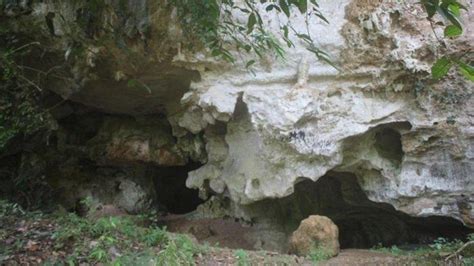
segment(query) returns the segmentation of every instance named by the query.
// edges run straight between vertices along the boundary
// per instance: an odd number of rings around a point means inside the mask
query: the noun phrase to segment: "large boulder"
[[[328,256],[336,256],[339,252],[340,248],[338,239],[339,235],[339,231],[338,228],[328,217],[316,215],[310,215],[307,219],[303,220],[297,230],[292,235],[289,241],[289,246],[290,252],[302,256],[310,255],[313,252],[318,249],[322,251]]]

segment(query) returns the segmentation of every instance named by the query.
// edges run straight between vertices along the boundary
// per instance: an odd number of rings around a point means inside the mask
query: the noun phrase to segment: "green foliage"
[[[28,57],[33,46],[37,46],[39,43],[32,42],[21,46],[17,46],[15,38],[7,34],[5,35],[0,34],[0,38],[6,41],[0,45],[0,152],[8,142],[12,138],[19,134],[31,134],[39,130],[47,127],[49,118],[48,114],[43,111],[39,104],[42,91],[37,82],[30,79],[25,72],[25,67],[18,64],[26,57]]]
[[[435,14],[438,13],[446,19],[450,24],[445,27],[445,33],[448,32],[448,35],[445,37],[450,37],[457,36],[461,34],[463,30],[462,25],[459,18],[460,16],[460,10],[463,9],[467,11],[467,8],[456,0],[423,0],[422,2],[428,15],[428,19],[432,20]],[[459,33],[452,36],[448,36],[454,33]]]
[[[240,249],[237,249],[234,254],[237,259],[237,265],[240,266],[248,266],[250,265],[250,261],[248,255],[244,250]]]
[[[456,37],[461,35],[462,33],[462,28],[460,28],[454,25],[449,25],[445,28],[444,33],[444,35],[447,37]]]
[[[462,24],[460,20],[461,10],[468,10],[465,6],[461,4],[456,0],[423,0],[422,3],[428,15],[427,19],[431,22],[433,28],[433,18],[438,12],[448,23],[444,29],[444,36],[450,38],[454,38],[462,35],[463,31]],[[462,57],[457,57],[443,56],[437,60],[431,68],[431,72],[433,79],[438,80],[446,76],[450,69],[455,65],[458,67],[458,70],[467,80],[474,81],[474,67],[462,61]]]
[[[0,200],[0,217],[4,217],[8,216],[13,215],[21,216],[25,214],[25,211],[19,205],[15,203],[11,203],[5,200]]]
[[[241,3],[237,3],[232,0],[211,0],[205,1],[183,0],[172,0],[168,3],[177,10],[177,15],[188,43],[192,50],[195,44],[200,47],[204,46],[210,49],[212,55],[230,62],[235,62],[235,55],[230,52],[230,47],[234,47],[239,51],[252,53],[261,59],[268,51],[283,59],[284,55],[284,50],[277,37],[271,33],[262,18],[262,12],[275,12],[278,16],[282,14],[286,17],[281,19],[280,36],[289,48],[295,46],[289,35],[290,31],[299,39],[307,45],[307,49],[315,54],[317,58],[330,63],[329,56],[317,47],[307,28],[305,32],[299,32],[292,26],[291,21],[292,14],[296,11],[304,15],[307,26],[316,18],[328,23],[328,21],[319,10],[319,6],[316,0],[262,0],[258,1],[252,0],[246,0]],[[247,68],[251,67],[256,60],[252,59],[246,64]],[[238,20],[237,16],[247,16],[245,22]]]
[[[435,240],[428,246],[431,248],[435,251],[442,252],[453,252],[457,249],[463,244],[462,241],[458,240],[450,241],[449,240],[445,238],[440,237]]]
[[[109,261],[110,260],[106,251],[100,247],[97,247],[93,249],[90,254],[89,257],[91,259],[95,262],[102,262],[104,263]]]
[[[61,214],[58,218],[58,220],[61,225],[61,227],[54,233],[52,237],[55,241],[56,248],[61,248],[71,240],[77,240],[84,236],[84,233],[91,230],[91,226],[89,221],[69,212],[68,214]]]
[[[474,82],[474,66],[468,64],[461,61],[456,61],[457,64],[460,72],[465,76],[465,78],[473,82]]]
[[[309,256],[313,264],[317,265],[319,262],[327,260],[331,258],[332,257],[330,251],[327,250],[327,249],[320,247],[313,247],[310,252]]]
[[[173,266],[186,265],[194,265],[194,261],[193,257],[198,251],[197,247],[194,244],[187,236],[181,235],[173,239],[169,239],[163,250],[161,250],[156,258],[156,265],[165,266],[169,265]]]
[[[389,247],[389,248],[379,245],[371,249],[380,252],[388,253],[395,256],[403,256],[411,258],[415,260],[423,260],[424,263],[427,263],[425,258],[431,258],[433,265],[437,265],[440,260],[444,262],[446,257],[450,254],[452,254],[464,245],[464,242],[457,240],[449,240],[445,238],[440,237],[435,240],[430,244],[426,246],[420,246],[415,249],[406,250],[396,246]],[[472,263],[472,258],[463,258],[464,265],[469,265],[469,263]],[[474,241],[474,234],[469,234],[467,241]]]
[[[474,233],[472,233],[468,235],[468,241],[474,241]]]
[[[141,240],[148,246],[151,247],[159,245],[160,243],[164,243],[169,241],[168,234],[167,236],[166,231],[159,228],[151,228],[147,230],[147,232],[142,236]]]
[[[186,236],[182,235],[170,235],[163,229],[153,227],[147,228],[137,226],[133,219],[129,217],[111,217],[101,218],[95,221],[79,217],[74,214],[62,214],[56,218],[61,226],[52,237],[56,242],[56,248],[62,248],[74,242],[74,255],[70,257],[71,262],[76,262],[77,258],[85,256],[91,261],[97,263],[110,263],[113,265],[147,265],[152,261],[157,265],[189,265],[193,264],[195,254],[204,252]],[[124,255],[114,258],[108,253],[112,247],[125,254]],[[141,246],[144,252],[138,253],[131,246]],[[149,249],[159,248],[159,252],[153,252]]]
[[[432,75],[434,79],[439,79],[443,77],[447,74],[449,70],[452,66],[453,64],[451,60],[450,61],[447,57],[443,57],[439,59],[438,59],[432,67],[431,69]]]
[[[453,66],[457,66],[457,67],[459,71],[467,80],[474,81],[474,66],[473,66],[461,61],[460,59],[455,59],[444,56],[436,61],[434,65],[433,65],[431,69],[432,77],[436,80],[438,80],[446,76],[449,71]]]

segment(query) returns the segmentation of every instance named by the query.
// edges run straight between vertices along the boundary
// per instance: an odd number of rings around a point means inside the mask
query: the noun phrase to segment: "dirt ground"
[[[213,246],[219,245],[220,247],[224,247],[234,249],[254,250],[255,242],[248,236],[253,233],[254,229],[249,226],[243,226],[242,224],[231,219],[188,219],[181,215],[169,215],[159,221],[165,225],[168,231],[172,232],[190,234],[194,236],[200,243],[207,243]]]
[[[243,226],[238,222],[231,219],[210,219],[188,220],[182,216],[167,216],[159,222],[167,224],[167,231],[191,234],[201,243],[207,242],[209,246],[206,252],[200,253],[193,258],[196,265],[315,265],[312,261],[308,258],[268,251],[258,250],[253,250],[254,244],[248,236],[256,229],[250,226]],[[65,262],[72,251],[68,246],[58,247],[53,236],[60,225],[56,220],[39,215],[30,217],[18,217],[12,216],[0,217],[0,265],[41,265],[48,261]],[[347,249],[341,251],[339,255],[327,261],[322,262],[317,265],[462,265],[454,263],[449,264],[429,261],[412,261],[414,259],[371,250]],[[239,252],[247,257],[243,261],[238,257]],[[7,254],[1,254],[8,249],[11,251]],[[137,253],[141,246],[137,244]],[[108,265],[99,263],[98,265]],[[160,252],[157,248],[156,253]]]
[[[188,219],[182,215],[169,215],[160,221],[166,225],[168,230],[172,232],[190,234],[194,236],[200,243],[207,243],[213,246],[217,245],[222,248],[213,251],[211,256],[207,256],[204,258],[198,258],[196,262],[199,265],[233,265],[235,262],[235,249],[244,249],[248,253],[253,265],[313,265],[315,264],[306,258],[274,252],[260,251],[255,251],[255,238],[249,237],[256,229],[250,226],[244,226],[240,223],[231,219]],[[397,256],[387,253],[373,250],[361,249],[342,249],[338,256],[332,258],[327,261],[318,263],[318,265],[332,265],[336,266],[343,265],[405,265],[461,265],[453,262],[449,263],[439,262],[417,258],[410,258],[402,256]]]

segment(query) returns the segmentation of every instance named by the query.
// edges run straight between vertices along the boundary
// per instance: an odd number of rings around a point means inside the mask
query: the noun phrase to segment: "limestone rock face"
[[[201,81],[191,83],[191,91],[184,95],[181,103],[189,107],[184,111],[169,117],[175,132],[184,129],[193,133],[203,132],[207,143],[208,163],[190,174],[186,184],[190,187],[211,190],[229,197],[238,204],[249,204],[263,199],[284,197],[293,193],[295,184],[304,177],[316,181],[330,170],[354,173],[370,200],[389,203],[397,209],[414,216],[440,215],[452,217],[472,225],[474,197],[474,181],[472,177],[474,162],[473,148],[474,132],[472,118],[474,111],[472,84],[452,73],[444,81],[434,82],[430,77],[430,68],[442,49],[417,2],[339,0],[321,2],[321,11],[329,18],[330,26],[314,23],[309,26],[311,36],[316,36],[321,48],[330,53],[334,62],[343,69],[338,71],[314,58],[300,42],[295,49],[288,50],[287,59],[283,62],[271,59],[257,63],[254,75],[246,71],[243,64],[230,67],[208,63],[206,72],[201,72]],[[466,31],[462,38],[447,41],[447,52],[457,49],[472,49],[472,15],[465,14]],[[304,27],[303,21],[295,18],[294,22],[297,27]],[[174,63],[197,62],[188,58]],[[434,29],[441,35],[441,29]]]
[[[292,235],[289,241],[290,252],[302,256],[306,256],[310,254],[313,249],[321,249],[329,256],[336,256],[339,252],[339,244],[338,240],[339,234],[337,226],[328,218],[324,216],[312,215],[302,221],[299,227]]]

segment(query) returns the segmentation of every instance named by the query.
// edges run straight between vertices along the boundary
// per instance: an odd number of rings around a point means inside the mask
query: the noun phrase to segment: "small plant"
[[[0,217],[4,217],[10,215],[24,215],[25,213],[25,211],[16,203],[11,203],[7,201],[3,200],[0,200]]]
[[[332,257],[331,253],[327,249],[320,247],[314,247],[311,249],[310,256],[309,254],[310,259],[313,263],[314,264],[318,264],[319,262],[327,260]]]
[[[86,197],[80,201],[80,205],[81,204],[89,210],[93,208],[93,204],[94,202],[92,197],[88,196]]]
[[[166,243],[168,241],[168,237],[167,236],[166,231],[163,230],[159,228],[153,228],[148,230],[143,234],[142,239],[142,240],[145,244],[146,245],[150,247],[156,246],[162,243]]]
[[[474,241],[474,233],[470,233],[472,234],[469,234],[467,238],[469,242],[470,241]]]
[[[390,247],[390,253],[397,256],[402,254],[403,253],[403,249],[402,251],[398,246],[394,245]]]
[[[150,251],[145,251],[147,252],[138,252],[140,253],[131,252],[127,254],[121,256],[115,259],[115,260],[110,264],[114,266],[137,265],[155,265],[156,257],[154,253]]]
[[[182,258],[181,260],[180,252],[175,242],[173,241],[169,241],[168,243],[162,251],[158,254],[157,261],[157,265],[180,265]]]
[[[441,237],[438,237],[432,244],[428,245],[434,250],[440,252],[451,252],[455,250],[462,245],[462,242],[459,240],[450,241],[445,238]]]
[[[430,247],[436,250],[442,250],[444,247],[448,242],[448,240],[444,238],[440,237],[440,238],[435,239],[433,243],[429,245]]]
[[[109,260],[107,252],[103,248],[99,247],[95,247],[91,252],[89,256],[89,258],[96,262],[108,262]]]
[[[250,264],[247,252],[241,249],[240,249],[236,251],[235,252],[235,256],[237,259],[237,265],[242,266],[246,266],[250,265]]]
[[[192,256],[198,252],[198,250],[196,246],[192,241],[190,238],[185,235],[178,235],[175,241],[182,252],[184,252],[187,254],[191,254],[191,256]]]

